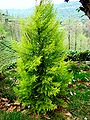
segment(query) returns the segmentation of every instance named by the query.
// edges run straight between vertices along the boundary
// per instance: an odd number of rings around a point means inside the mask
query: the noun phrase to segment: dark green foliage
[[[35,10],[34,15],[27,19],[26,21],[22,21],[22,38],[21,42],[17,43],[18,44],[14,43],[15,49],[18,53],[17,66],[17,70],[21,77],[19,81],[19,85],[16,87],[14,89],[16,93],[19,97],[20,102],[21,102],[26,106],[30,106],[30,108],[33,112],[38,113],[45,113],[48,111],[55,109],[59,103],[56,98],[59,96],[59,98],[57,99],[60,99],[60,94],[64,94],[69,82],[71,81],[71,74],[68,74],[67,68],[68,64],[64,61],[65,55],[63,51],[64,51],[63,43],[64,37],[64,32],[62,27],[56,19],[56,15],[54,11],[53,6],[48,0],[45,1],[43,0],[41,4],[38,6],[36,6]]]
[[[81,52],[78,54],[80,61],[86,61],[84,60],[89,61],[90,59],[90,51],[86,50],[88,51]]]
[[[78,65],[77,66],[77,61],[76,63],[74,62],[70,62],[70,66],[68,67],[68,71],[72,72],[71,71],[74,73],[74,74],[80,71],[80,69]]]
[[[90,51],[86,50],[88,51],[79,52],[75,51],[75,52],[70,51],[67,55],[67,58],[66,56],[65,61],[71,60],[74,61],[90,61]]]
[[[78,61],[80,59],[76,57],[78,56],[75,55],[77,55],[77,51],[69,51],[67,54],[66,59],[65,57],[65,61],[71,60],[74,61]]]

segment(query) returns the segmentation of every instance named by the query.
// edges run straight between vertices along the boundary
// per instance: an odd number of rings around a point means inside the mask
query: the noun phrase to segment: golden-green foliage
[[[64,38],[64,31],[62,27],[59,23],[56,18],[56,14],[53,8],[53,4],[52,4],[46,0],[46,2],[44,1],[39,5],[35,7],[35,11],[33,16],[24,21],[22,21],[22,32],[21,30],[22,35],[22,39],[19,43],[15,44],[15,47],[18,53],[17,66],[17,70],[19,73],[21,77],[19,81],[19,84],[14,89],[16,93],[19,97],[19,100],[25,105],[30,106],[33,112],[38,113],[44,113],[53,109],[57,108],[56,99],[59,94],[65,92],[65,88],[66,88],[70,80],[70,76],[68,73],[67,68],[67,64],[64,60],[65,55],[64,52],[63,42]]]

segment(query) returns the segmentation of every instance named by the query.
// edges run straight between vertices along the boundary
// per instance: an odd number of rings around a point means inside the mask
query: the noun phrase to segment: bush
[[[56,20],[56,16],[54,11],[53,9],[53,5],[47,0],[45,1],[43,0],[41,4],[38,7],[37,5],[33,16],[29,18],[24,22],[23,20],[22,22],[23,26],[22,27],[22,39],[20,43],[14,43],[15,47],[18,46],[16,49],[18,53],[17,66],[17,70],[21,77],[20,81],[19,79],[19,84],[14,89],[16,93],[19,97],[20,102],[22,102],[25,106],[29,106],[30,109],[35,113],[46,113],[46,112],[54,109],[58,107],[56,106],[59,105],[59,101],[60,96],[59,95],[65,93],[65,88],[67,88],[68,84],[71,80],[70,72],[69,75],[67,69],[68,64],[64,61],[65,55],[63,52],[64,50],[63,44],[64,34],[63,28],[60,26],[59,21]],[[57,99],[58,95],[59,98]]]
[[[90,51],[86,50],[88,51],[79,52],[75,51],[74,52],[70,51],[67,55],[67,58],[66,56],[65,61],[71,60],[72,61],[90,61]]]
[[[81,61],[90,61],[90,51],[86,50],[88,51],[81,52],[78,54],[80,62]]]

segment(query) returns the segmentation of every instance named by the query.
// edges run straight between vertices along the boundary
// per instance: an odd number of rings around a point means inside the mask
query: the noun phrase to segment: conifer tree
[[[35,8],[34,14],[26,20],[22,22],[22,39],[20,43],[18,43],[17,52],[18,50],[17,70],[19,73],[21,77],[18,85],[15,89],[15,91],[19,97],[20,102],[21,102],[28,107],[29,105],[33,112],[38,113],[44,113],[50,110],[57,108],[58,103],[56,98],[57,98],[59,94],[65,92],[65,88],[66,88],[70,80],[70,76],[68,73],[67,68],[67,64],[64,60],[65,55],[64,52],[63,42],[64,36],[64,32],[59,22],[56,17],[56,14],[54,10],[53,5],[50,1],[46,0],[42,0],[42,2],[37,6]]]

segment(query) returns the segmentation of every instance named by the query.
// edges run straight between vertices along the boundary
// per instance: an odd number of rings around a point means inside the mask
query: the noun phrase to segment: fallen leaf
[[[1,98],[1,101],[8,102],[8,99],[6,98]]]
[[[65,116],[72,117],[72,116],[70,112],[67,112],[66,114],[65,112]]]

